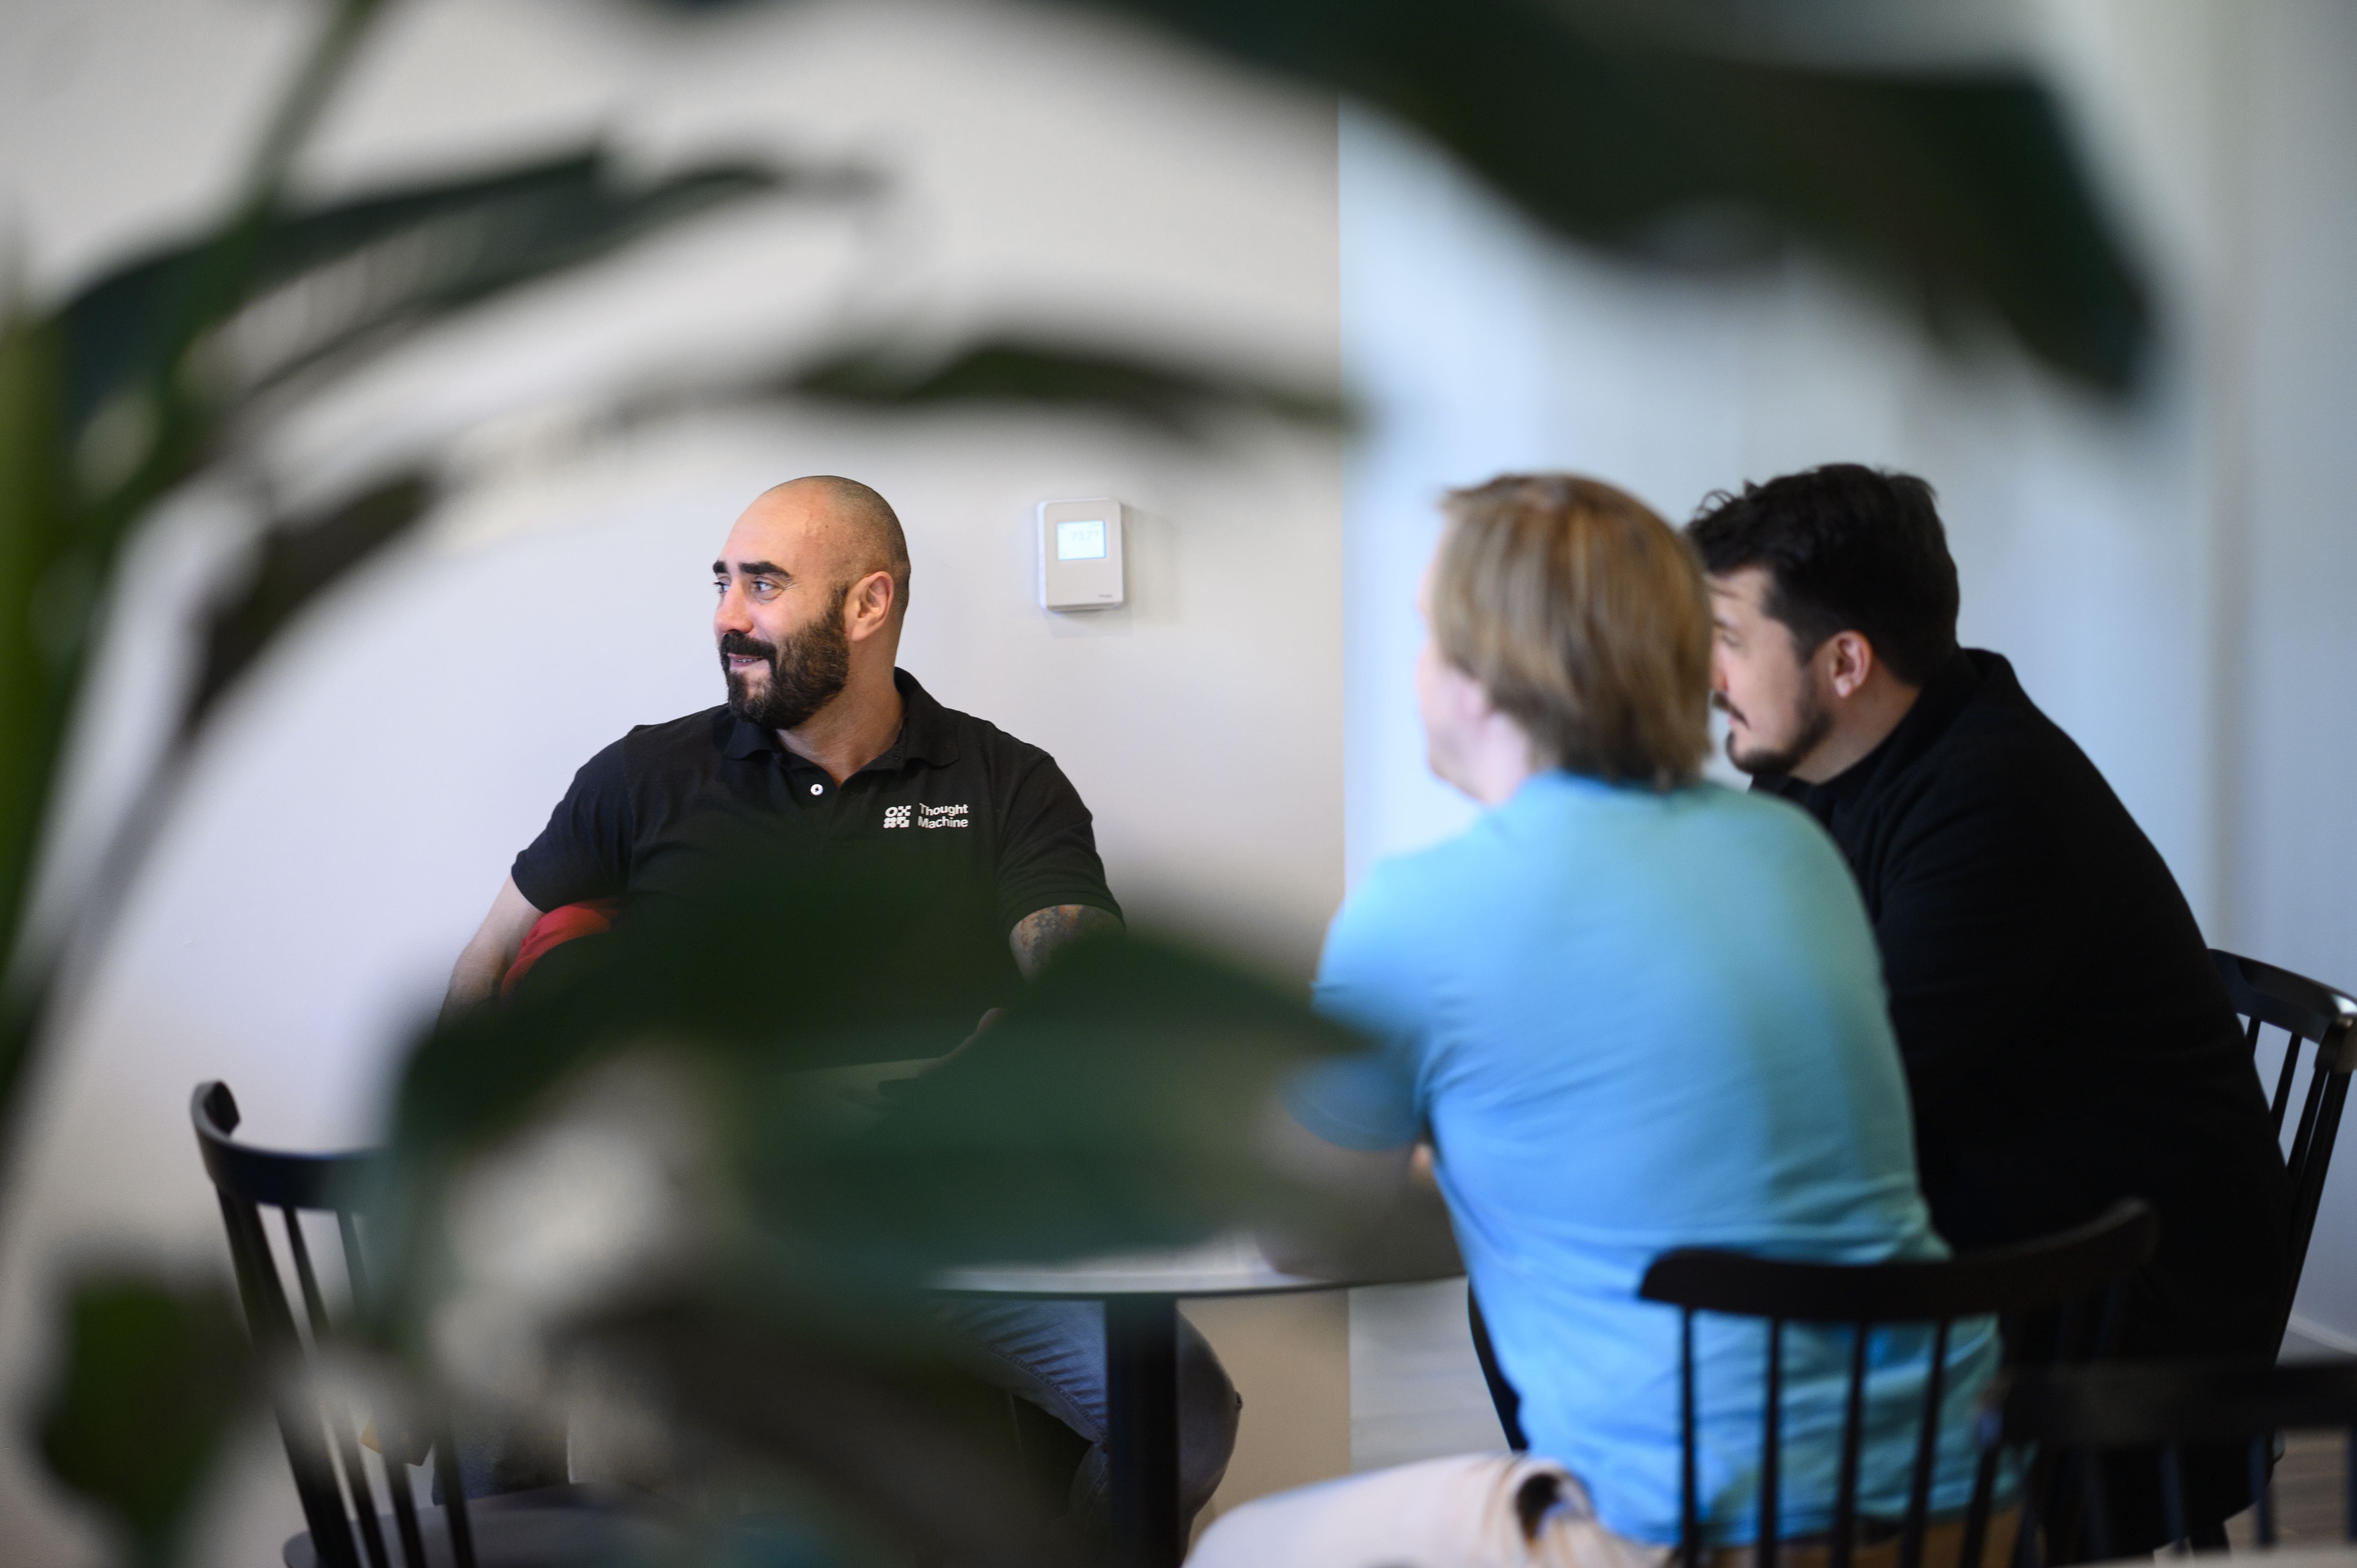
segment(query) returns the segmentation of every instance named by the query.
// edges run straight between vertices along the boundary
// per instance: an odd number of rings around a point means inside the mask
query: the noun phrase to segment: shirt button
[[[813,796],[821,796],[823,792],[823,784],[814,783],[810,788],[810,793]]]

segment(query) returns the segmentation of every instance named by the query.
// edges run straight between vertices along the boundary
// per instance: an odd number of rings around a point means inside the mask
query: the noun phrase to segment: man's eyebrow
[[[791,578],[791,575],[774,563],[763,560],[740,563],[736,570],[746,575],[758,575]],[[728,564],[716,559],[713,564],[713,574],[717,576],[728,575],[729,571]]]

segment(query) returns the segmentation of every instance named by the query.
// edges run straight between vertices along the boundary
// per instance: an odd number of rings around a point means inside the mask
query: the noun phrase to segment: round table
[[[1129,1568],[1177,1568],[1186,1551],[1179,1529],[1177,1396],[1178,1303],[1182,1298],[1235,1296],[1346,1288],[1355,1284],[1403,1283],[1395,1279],[1340,1280],[1289,1274],[1269,1263],[1255,1240],[1232,1235],[1191,1249],[1100,1257],[1062,1263],[960,1269],[938,1277],[936,1287],[953,1294],[1101,1301],[1104,1306],[1107,1366],[1107,1462],[1114,1560]]]

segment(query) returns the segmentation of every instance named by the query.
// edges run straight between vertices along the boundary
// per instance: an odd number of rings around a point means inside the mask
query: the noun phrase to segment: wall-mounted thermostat
[[[1037,508],[1041,604],[1049,610],[1073,610],[1118,607],[1125,602],[1123,506],[1112,498],[1044,501]]]

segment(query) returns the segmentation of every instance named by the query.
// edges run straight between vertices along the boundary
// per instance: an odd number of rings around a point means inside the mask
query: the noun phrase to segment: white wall
[[[2357,10],[2324,0],[2266,6],[2250,27],[2239,81],[2244,134],[2239,173],[2248,220],[2237,434],[2245,446],[2226,497],[2238,569],[2220,574],[2237,596],[2224,662],[2222,742],[2236,758],[2225,832],[2231,873],[2224,897],[2231,945],[2348,989],[2357,989],[2357,821],[2348,799],[2357,770],[2357,617],[2351,608],[2357,557]],[[2345,1133],[2299,1297],[2298,1325],[2341,1352],[2357,1352],[2357,1154]]]
[[[431,432],[465,435],[477,484],[433,535],[316,615],[220,732],[42,1083],[36,1144],[11,1189],[0,1304],[0,1389],[21,1404],[43,1364],[42,1298],[59,1257],[97,1246],[217,1266],[218,1239],[182,1118],[187,1086],[216,1073],[238,1085],[257,1134],[295,1145],[361,1138],[397,1040],[576,762],[625,726],[713,701],[701,560],[746,495],[785,473],[831,467],[876,480],[908,519],[919,576],[906,662],[942,694],[1055,750],[1093,805],[1115,889],[1135,910],[1214,932],[1296,974],[1314,948],[1350,866],[1450,831],[1464,811],[1425,777],[1407,693],[1412,589],[1442,488],[1523,464],[1587,467],[1682,517],[1709,489],[1839,456],[1913,467],[1940,486],[1964,579],[1966,636],[2013,655],[2033,693],[2086,745],[2171,862],[2213,939],[2353,984],[2348,773],[2348,525],[2357,315],[2342,280],[2357,233],[2356,37],[2338,0],[2050,0],[2019,8],[2012,30],[2057,70],[2169,307],[2169,360],[2152,400],[2128,413],[2093,407],[1998,348],[1943,359],[1883,304],[1810,263],[1741,280],[1645,277],[1544,241],[1431,153],[1364,118],[1345,117],[1338,181],[1332,113],[1146,47],[1119,29],[983,5],[821,5],[684,33],[554,0],[440,0],[410,7],[331,128],[317,177],[436,167],[606,130],[651,162],[710,149],[867,157],[896,176],[892,199],[866,218],[784,209],[726,218],[408,358],[307,428],[302,451],[340,464]],[[22,0],[0,11],[0,208],[35,283],[50,284],[218,200],[307,13],[286,0]],[[1139,338],[1312,381],[1330,372],[1342,349],[1376,421],[1350,476],[1347,550],[1340,456],[1324,441],[1258,428],[1201,451],[1092,422],[1002,416],[888,423],[805,409],[615,440],[567,413],[636,369],[719,362],[887,317],[943,334],[998,321]],[[1359,1409],[1362,1460],[1484,1431],[1455,1298],[1446,1289],[1367,1300],[1352,1336],[1403,1378]],[[1110,490],[1141,508],[1130,610],[1082,623],[1029,607],[1024,517],[1041,496]],[[202,519],[159,543],[111,644],[106,723],[76,799],[99,801],[141,743],[173,594],[206,553]],[[265,1561],[293,1513],[273,1440],[257,1433],[210,1527],[207,1561]],[[89,1562],[94,1543],[13,1453],[0,1455],[0,1503],[15,1561]],[[2302,1305],[2323,1333],[2357,1334],[2357,1266],[2343,1171]]]
[[[1425,774],[1407,675],[1418,636],[1410,593],[1437,531],[1436,493],[1512,467],[1571,467],[1615,480],[1680,521],[1711,490],[1838,458],[1921,472],[1939,489],[1963,583],[1964,640],[2007,653],[2032,695],[2087,748],[2169,861],[2213,942],[2357,987],[2357,829],[2341,799],[2357,757],[2349,684],[2357,637],[2342,607],[2357,560],[2347,498],[2357,489],[2357,14],[2331,0],[2053,0],[1984,8],[1984,34],[2052,73],[2123,223],[2144,251],[2165,317],[2162,361],[2149,394],[2127,410],[2099,407],[1992,343],[1962,359],[1940,355],[1889,305],[1803,258],[1764,276],[1682,278],[1634,272],[1548,241],[1430,150],[1346,112],[1341,149],[1345,367],[1372,403],[1377,423],[1351,478],[1348,855],[1354,877],[1376,858],[1454,832],[1469,809]],[[2311,1333],[2357,1349],[2354,1155],[2330,1187],[2299,1309]]]
[[[292,450],[299,462],[346,467],[418,438],[461,436],[470,487],[425,538],[317,610],[223,719],[38,1085],[31,1149],[11,1185],[0,1315],[0,1386],[20,1404],[45,1365],[45,1297],[61,1259],[122,1251],[217,1269],[223,1245],[185,1117],[190,1085],[218,1076],[235,1086],[257,1141],[329,1147],[371,1135],[378,1088],[506,870],[583,759],[627,728],[717,701],[705,564],[731,519],[759,488],[802,471],[845,472],[874,482],[902,512],[916,568],[904,662],[938,694],[1053,751],[1092,807],[1113,886],[1137,919],[1188,929],[1280,974],[1303,977],[1341,886],[1340,443],[1331,435],[1244,423],[1195,445],[1093,419],[968,413],[900,421],[805,407],[619,436],[575,415],[603,390],[650,368],[726,365],[888,318],[941,336],[994,325],[1099,337],[1327,387],[1337,374],[1334,109],[1232,77],[1119,29],[995,5],[785,5],[687,32],[553,0],[452,0],[404,8],[331,126],[312,173],[322,185],[545,148],[601,130],[649,164],[703,150],[863,157],[894,181],[874,212],[753,211],[725,219],[404,356],[343,401],[311,411]],[[47,285],[199,211],[221,193],[309,7],[259,0],[29,0],[0,15],[0,176],[35,277]],[[112,671],[75,800],[98,802],[150,733],[156,677],[173,657],[175,597],[208,558],[209,521],[196,508],[155,542],[109,639]],[[1039,499],[1106,492],[1135,507],[1128,607],[1081,618],[1038,609],[1029,510]],[[203,1561],[266,1562],[298,1524],[274,1444],[258,1434],[210,1523]],[[13,1563],[90,1562],[95,1544],[13,1448],[0,1452],[0,1503]],[[1253,1442],[1286,1433],[1282,1390],[1258,1396]]]

